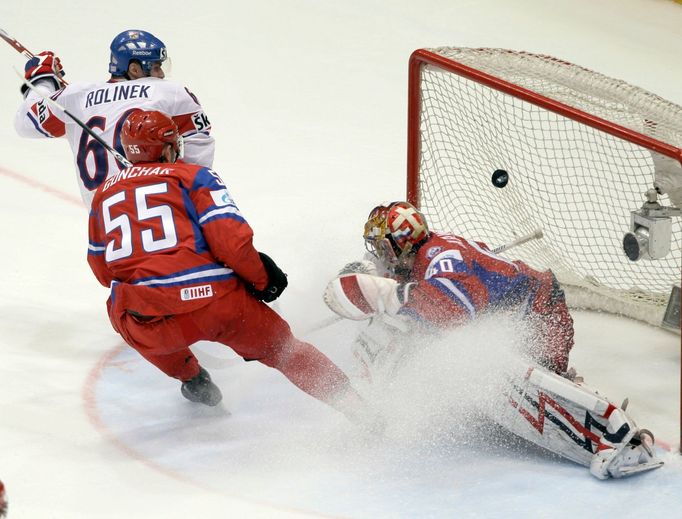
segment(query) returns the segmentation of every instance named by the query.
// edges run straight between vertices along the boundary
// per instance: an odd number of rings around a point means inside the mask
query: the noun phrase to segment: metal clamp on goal
[[[678,208],[669,206],[663,206],[658,203],[656,190],[652,188],[646,192],[646,201],[639,210],[631,212],[631,220],[630,231],[623,236],[623,249],[628,258],[632,261],[637,261],[642,258],[651,260],[664,258],[670,251],[672,232],[672,216],[682,216],[682,210]]]

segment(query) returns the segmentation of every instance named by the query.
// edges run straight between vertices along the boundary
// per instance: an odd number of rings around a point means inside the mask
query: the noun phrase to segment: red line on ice
[[[286,511],[298,514],[308,515],[312,518],[320,518],[333,519],[333,516],[322,515],[300,509],[276,506],[276,504],[249,499],[238,496],[232,496],[200,484],[193,480],[162,466],[147,458],[117,437],[115,433],[105,424],[101,417],[97,406],[96,387],[103,374],[104,370],[108,367],[115,357],[129,347],[126,343],[122,343],[104,353],[88,374],[82,390],[82,396],[86,414],[90,422],[101,435],[133,459],[175,480],[213,494],[224,495],[228,498],[274,510]]]
[[[40,190],[65,201],[85,209],[84,205],[80,198],[74,196],[59,190],[25,175],[13,171],[0,166],[0,175],[10,178],[36,189]]]

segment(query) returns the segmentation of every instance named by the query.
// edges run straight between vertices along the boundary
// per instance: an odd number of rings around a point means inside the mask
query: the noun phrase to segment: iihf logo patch
[[[204,285],[202,286],[185,288],[180,291],[181,300],[186,301],[195,299],[213,297],[212,286],[210,285]]]
[[[437,247],[432,247],[427,250],[426,255],[427,258],[430,259],[434,258],[437,255],[443,250],[443,248],[439,246],[435,246]]]

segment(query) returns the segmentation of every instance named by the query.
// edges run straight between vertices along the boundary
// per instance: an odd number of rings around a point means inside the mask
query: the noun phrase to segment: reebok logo
[[[213,297],[212,285],[204,285],[202,286],[185,288],[180,291],[181,300],[186,301],[203,298]]]

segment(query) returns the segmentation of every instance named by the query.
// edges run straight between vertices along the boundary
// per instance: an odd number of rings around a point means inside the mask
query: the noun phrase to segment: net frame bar
[[[419,184],[420,178],[421,82],[422,68],[427,64],[451,73],[456,74],[527,102],[632,143],[652,150],[682,163],[682,149],[612,122],[527,89],[433,52],[427,49],[417,49],[410,55],[408,69],[408,117],[407,140],[407,172],[406,199],[419,209],[421,200]],[[681,357],[679,379],[680,408],[679,413],[679,452],[682,453],[682,335],[680,341],[680,351]],[[682,270],[679,278],[682,286]]]

